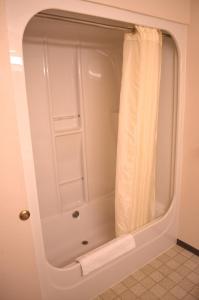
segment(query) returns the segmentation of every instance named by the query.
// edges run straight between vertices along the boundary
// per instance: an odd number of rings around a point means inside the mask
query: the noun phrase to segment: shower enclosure
[[[22,0],[15,1],[6,0],[6,19],[8,27],[8,42],[12,79],[10,84],[13,91],[13,98],[16,108],[16,114],[28,205],[25,208],[30,210],[30,223],[32,227],[33,242],[42,294],[42,299],[49,300],[79,299],[84,300],[92,299],[106,289],[126,277],[174,244],[177,236],[177,215],[181,184],[183,122],[185,93],[186,25],[140,14],[129,11],[81,0],[61,1],[57,0],[33,1],[29,2]],[[156,187],[156,215],[153,221],[132,233],[135,243],[135,248],[85,276],[82,275],[81,265],[75,259],[93,249],[97,249],[115,241],[114,218],[115,163],[117,147],[117,135],[123,40],[124,31],[120,28],[128,27],[132,28],[132,24],[157,28],[174,36],[163,35],[163,51],[157,146]]]
[[[86,21],[78,23],[82,16],[71,14],[60,15],[60,11],[51,11],[37,14],[29,23],[24,34],[23,47],[29,112],[40,213],[45,248],[47,259],[52,265],[62,268],[71,263],[79,256],[107,242],[115,237],[114,212],[114,199],[117,141],[118,119],[124,30],[118,30],[117,26],[130,27],[130,24],[109,25],[102,27],[96,26],[103,20]],[[156,209],[155,218],[162,217],[167,211],[173,198],[175,152],[175,144],[177,101],[176,91],[177,85],[177,56],[175,44],[171,36],[164,34],[163,39],[160,98],[158,121],[156,181]]]

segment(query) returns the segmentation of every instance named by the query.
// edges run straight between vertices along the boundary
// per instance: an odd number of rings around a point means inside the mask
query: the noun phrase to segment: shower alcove
[[[183,124],[186,45],[186,27],[182,24],[89,2],[77,0],[64,1],[52,0],[28,2],[21,0],[15,2],[7,0],[8,36],[15,105],[28,204],[31,215],[30,221],[32,228],[37,265],[43,299],[48,300],[85,300],[92,299],[101,292],[130,274],[173,245],[177,236],[177,217],[178,199],[180,198]],[[160,28],[165,33],[170,32],[174,39],[168,34],[163,35],[162,63],[158,123],[156,181],[156,213],[153,221],[132,233],[135,241],[135,248],[86,276],[82,275],[80,264],[76,261],[77,257],[115,239],[114,200],[118,121],[122,58],[124,28],[132,28],[132,24]]]
[[[26,80],[32,140],[41,220],[45,249],[48,261],[55,266],[62,268],[71,263],[79,256],[115,238],[114,211],[114,199],[117,141],[118,119],[124,31],[120,27],[131,28],[129,24],[106,24],[106,20],[98,19],[86,21],[85,16],[83,24],[78,21],[83,17],[74,14],[64,15],[52,10],[37,15],[31,20],[26,29],[24,36],[24,56]],[[176,94],[177,72],[177,58],[175,45],[172,38],[168,35],[163,35],[163,45],[157,147],[156,188],[156,218],[165,214],[171,203],[173,195],[174,166],[177,98]],[[97,26],[96,22],[104,24],[104,27]]]

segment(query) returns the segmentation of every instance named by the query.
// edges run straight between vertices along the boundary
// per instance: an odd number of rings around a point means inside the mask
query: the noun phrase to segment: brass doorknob
[[[27,210],[22,210],[19,215],[19,218],[24,221],[28,219],[29,219],[30,215],[30,212]]]

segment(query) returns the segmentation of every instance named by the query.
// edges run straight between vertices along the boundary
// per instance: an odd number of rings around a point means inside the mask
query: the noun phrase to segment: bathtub
[[[42,222],[47,257],[49,262],[58,267],[63,268],[75,261],[75,258],[102,245],[115,237],[114,218],[113,204],[114,200],[114,195],[108,195],[103,199],[99,199],[88,204],[85,204],[75,210],[71,210],[64,213],[43,219]],[[78,217],[73,217],[73,214],[78,212]],[[70,230],[66,230],[66,228],[70,228]]]
[[[21,149],[29,208],[31,212],[31,220],[35,251],[42,294],[43,299],[49,300],[78,299],[85,300],[92,299],[109,287],[115,284],[175,244],[177,236],[178,222],[178,209],[180,196],[181,182],[183,122],[185,93],[184,89],[185,83],[186,34],[185,25],[110,7],[78,0],[73,0],[65,2],[56,0],[47,0],[43,3],[37,0],[29,4],[22,0],[15,2],[8,0],[6,2],[9,46],[10,50],[14,95],[16,107],[18,127],[21,145]],[[175,175],[172,202],[166,213],[132,234],[135,240],[136,248],[115,260],[111,261],[103,267],[86,276],[82,276],[80,264],[74,261],[74,257],[107,242],[114,237],[114,225],[109,219],[113,214],[112,208],[106,208],[103,220],[95,216],[96,212],[102,206],[95,200],[91,206],[86,203],[76,208],[70,209],[61,215],[47,216],[40,218],[40,212],[38,200],[38,193],[33,154],[28,111],[24,70],[22,59],[23,55],[22,42],[24,29],[31,17],[40,11],[52,8],[68,11],[132,23],[160,28],[170,33],[173,37],[176,43],[178,51],[178,112],[176,146],[175,167]],[[95,220],[95,228],[91,228],[86,220],[90,214]],[[79,243],[77,247],[72,246],[77,252],[72,256],[69,241],[73,244]],[[68,228],[67,235],[55,227],[59,225]],[[78,218],[71,217],[76,210],[80,213]],[[63,247],[58,247],[59,240],[64,240]],[[109,203],[113,201],[113,195],[108,195]],[[82,241],[88,241],[88,245],[83,245]],[[95,240],[96,232],[100,239]],[[69,229],[73,226],[75,228],[73,232]],[[161,211],[161,198],[159,207]],[[23,14],[20,13],[23,6]],[[53,231],[52,235],[47,234]],[[82,230],[83,226],[87,228]]]
[[[59,267],[54,267],[48,262],[46,262],[46,271],[48,275],[47,281],[49,290],[47,291],[48,299],[63,299],[65,296],[68,299],[93,299],[96,295],[101,293],[102,291],[115,284],[150,261],[163,252],[174,245],[176,241],[177,231],[176,221],[177,207],[178,206],[173,203],[165,216],[155,220],[155,221],[134,233],[133,236],[135,240],[136,247],[131,251],[110,262],[103,267],[93,272],[86,276],[82,276],[82,272],[80,264],[74,261],[70,262],[71,256],[68,260],[56,261]],[[97,247],[99,244],[106,243],[106,237],[103,231],[105,229],[107,235],[107,228],[110,228],[109,224],[105,224],[104,228],[98,227],[96,223],[96,228],[86,232],[91,243],[90,248]],[[83,208],[80,212],[83,216],[78,225],[77,232],[73,231],[69,239],[75,245],[73,234],[85,235],[84,226],[84,218],[89,211]],[[55,231],[53,220],[48,220],[46,225],[52,226]],[[55,249],[55,252],[59,252],[58,257],[63,257],[63,253]],[[84,253],[81,249],[77,249],[81,252],[75,253],[75,256]],[[109,236],[107,236],[107,241],[111,239],[111,231]],[[98,240],[95,239],[95,233],[98,233]],[[102,240],[98,241],[101,233]],[[79,239],[75,236],[76,241]],[[81,237],[79,241],[81,244]],[[72,224],[66,224],[70,226]]]

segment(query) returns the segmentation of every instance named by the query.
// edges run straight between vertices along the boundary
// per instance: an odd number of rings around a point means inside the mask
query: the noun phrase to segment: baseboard
[[[189,251],[198,256],[199,256],[199,249],[196,248],[186,243],[185,242],[178,239],[177,240],[177,245],[178,245],[183,248]]]

